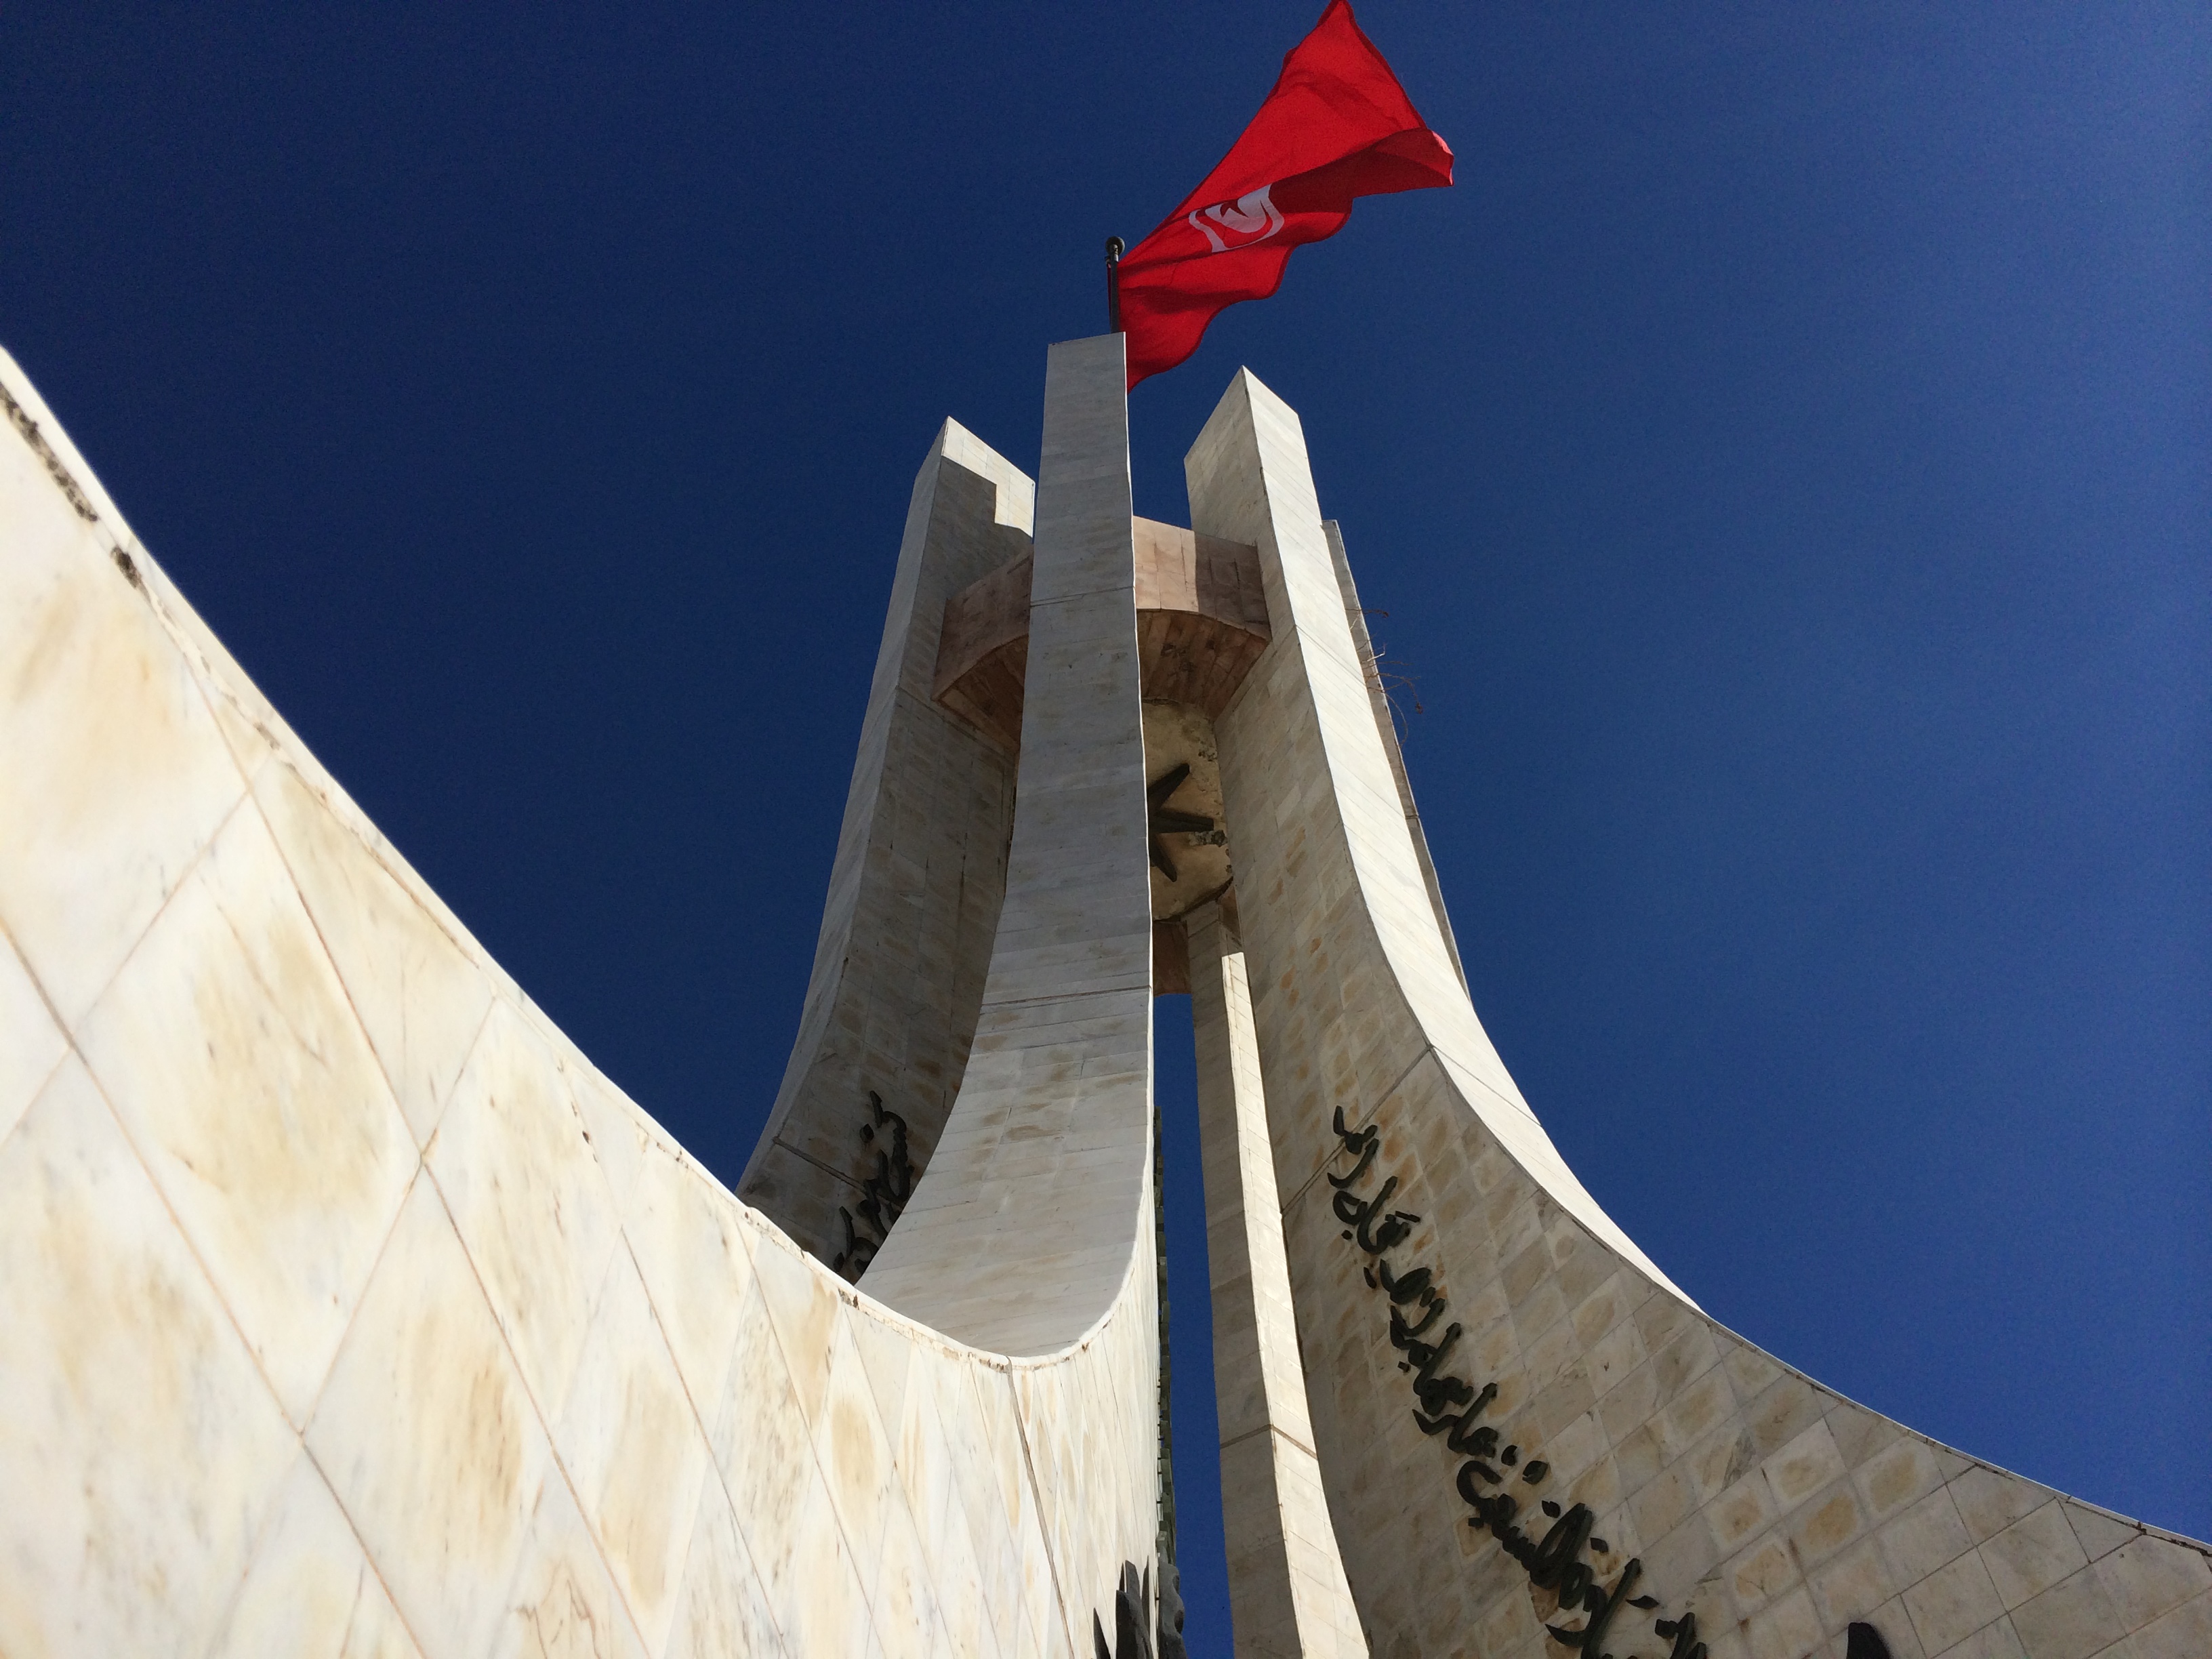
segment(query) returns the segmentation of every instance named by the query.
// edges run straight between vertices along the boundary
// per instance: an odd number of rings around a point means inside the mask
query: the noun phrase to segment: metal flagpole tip
[[[1117,267],[1127,246],[1119,236],[1109,236],[1105,241],[1105,262],[1107,289],[1108,330],[1109,333],[1119,333],[1122,331]]]

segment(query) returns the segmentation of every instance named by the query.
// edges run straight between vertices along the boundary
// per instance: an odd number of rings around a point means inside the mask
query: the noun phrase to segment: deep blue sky
[[[2200,1537],[2212,1533],[2212,20],[2200,6],[1419,6],[1373,2],[1360,16],[1461,161],[1456,189],[1366,203],[1336,241],[1298,253],[1280,297],[1225,314],[1197,357],[1133,398],[1139,510],[1183,520],[1180,457],[1233,369],[1246,362],[1303,412],[1320,483],[1407,693],[1408,755],[1480,1012],[1538,1112],[1595,1194],[1710,1312],[1843,1391],[1983,1456]],[[156,554],[325,762],[530,991],[641,1103],[732,1179],[769,1104],[793,1029],[912,473],[945,413],[1033,467],[1045,343],[1099,328],[1099,242],[1147,230],[1228,145],[1319,5],[669,9],[634,3],[607,11],[9,8],[0,25],[0,329]],[[1175,1172],[1185,1526],[1196,1635],[1224,1651],[1209,1498],[1194,1172]],[[1176,1145],[1189,1144],[1187,1016],[1165,1002],[1161,1091]]]

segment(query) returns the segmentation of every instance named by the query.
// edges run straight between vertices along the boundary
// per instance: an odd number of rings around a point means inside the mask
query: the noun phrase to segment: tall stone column
[[[1048,354],[1042,462],[1038,481],[1026,695],[1006,894],[969,1066],[934,1157],[863,1285],[897,1310],[979,1347],[1018,1354],[1052,1353],[1083,1336],[1115,1304],[1140,1252],[1149,1310],[1152,933],[1122,339],[1115,335],[1053,345]]]
[[[1290,1656],[1365,1656],[1368,1651],[1345,1575],[1315,1453],[1296,1331],[1258,1052],[1242,944],[1218,902],[1208,902],[1188,917],[1213,1327],[1213,1358],[1219,1423],[1222,1496],[1236,1653],[1243,1659]]]

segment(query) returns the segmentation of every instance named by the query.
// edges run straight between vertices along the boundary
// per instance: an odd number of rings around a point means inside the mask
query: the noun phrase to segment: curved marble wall
[[[1568,1170],[1493,1051],[1467,998],[1389,730],[1319,508],[1297,416],[1247,372],[1236,379],[1186,460],[1194,528],[1260,546],[1274,641],[1215,726],[1294,1305],[1318,1455],[1352,1591],[1376,1655],[1559,1656],[1551,1626],[1582,1651],[1736,1659],[1861,1658],[1850,1626],[1869,1625],[1895,1659],[2199,1659],[2212,1652],[2212,1573],[2205,1547],[2114,1516],[1949,1449],[1826,1391],[1705,1317],[1650,1263]]]
[[[1151,1264],[1068,1345],[1018,1359],[952,1341],[856,1291],[724,1188],[582,1057],[483,951],[285,727],[146,553],[11,361],[0,366],[0,1654],[33,1656],[1086,1654],[1125,1559],[1150,1559],[1157,1481]]]

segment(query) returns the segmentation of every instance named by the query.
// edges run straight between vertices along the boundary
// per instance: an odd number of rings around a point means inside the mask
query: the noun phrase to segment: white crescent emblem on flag
[[[1217,204],[1187,214],[1188,222],[1206,237],[1212,252],[1222,252],[1232,246],[1249,246],[1274,235],[1283,226],[1283,216],[1270,200],[1271,185],[1245,195],[1235,202]]]

